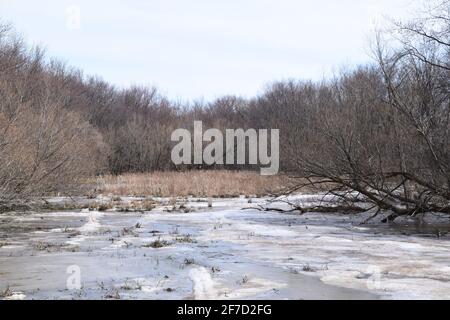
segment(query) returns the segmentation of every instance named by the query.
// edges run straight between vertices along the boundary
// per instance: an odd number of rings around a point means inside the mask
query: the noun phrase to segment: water
[[[390,225],[378,224],[361,226],[362,216],[312,214],[300,215],[240,209],[249,205],[242,199],[224,199],[214,203],[213,209],[209,209],[205,203],[193,202],[188,205],[194,208],[194,212],[186,213],[177,212],[169,213],[160,208],[145,213],[93,212],[55,212],[0,215],[0,293],[10,287],[5,298],[49,299],[325,299],[450,298],[450,243],[445,233],[449,225]],[[74,287],[79,279],[80,287]]]

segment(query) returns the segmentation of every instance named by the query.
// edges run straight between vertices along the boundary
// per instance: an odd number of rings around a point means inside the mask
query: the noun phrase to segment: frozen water
[[[359,226],[362,217],[336,214],[310,214],[301,215],[259,211],[248,207],[262,202],[260,198],[249,205],[247,198],[214,200],[213,208],[207,208],[207,202],[192,198],[188,204],[194,212],[166,212],[167,205],[145,213],[129,213],[88,211],[1,215],[0,220],[0,293],[10,288],[7,299],[113,299],[393,299],[408,298],[417,299],[450,299],[450,241],[446,236],[438,238],[431,233],[419,234],[390,226],[371,225]],[[79,288],[68,287],[67,282],[74,277],[79,277]],[[303,196],[299,201],[315,202],[318,198],[313,196]],[[73,265],[79,268],[79,275],[68,272]]]

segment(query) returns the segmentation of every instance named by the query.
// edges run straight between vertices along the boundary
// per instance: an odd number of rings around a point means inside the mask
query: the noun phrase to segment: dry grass
[[[147,244],[142,246],[142,247],[147,248],[152,248],[156,249],[165,247],[170,245],[172,244],[165,240],[161,240],[159,239]]]
[[[103,176],[98,178],[97,183],[97,191],[103,194],[138,196],[159,196],[163,197],[184,196],[209,197],[236,197],[241,195],[252,196],[261,196],[276,192],[289,184],[289,179],[282,176],[262,176],[256,172],[219,170],[221,171],[198,171],[176,172],[159,172],[139,174],[126,174],[119,176]]]

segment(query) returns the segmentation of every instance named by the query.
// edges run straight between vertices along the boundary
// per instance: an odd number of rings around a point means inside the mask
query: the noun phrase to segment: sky
[[[156,86],[164,94],[175,100],[213,99],[229,93],[251,98],[260,92],[271,82],[288,79],[320,80],[346,68],[370,61],[370,40],[375,26],[383,26],[387,17],[406,19],[420,0],[207,0],[126,0],[71,0],[0,0],[0,20],[14,24],[15,29],[31,44],[44,46],[48,54],[83,70],[87,74],[100,76],[105,80],[120,87],[135,85]]]

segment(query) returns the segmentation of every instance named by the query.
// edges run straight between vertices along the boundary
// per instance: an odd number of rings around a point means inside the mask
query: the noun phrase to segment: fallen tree
[[[310,211],[355,211],[355,203],[362,201],[369,204],[369,209],[374,211],[374,217],[381,212],[388,214],[384,221],[392,221],[401,216],[415,216],[432,212],[450,214],[450,1],[441,1],[425,12],[424,16],[405,24],[397,23],[395,33],[378,35],[374,52],[378,62],[377,66],[364,68],[341,75],[330,85],[319,86],[311,97],[313,106],[300,119],[308,130],[296,131],[291,135],[292,146],[287,152],[291,171],[299,178],[297,185],[285,194],[307,188],[335,195],[339,200],[338,204],[332,204],[326,208],[309,208]],[[308,103],[306,99],[299,97],[297,110]],[[395,45],[388,45],[388,35]],[[290,96],[289,92],[285,90],[283,95]]]

